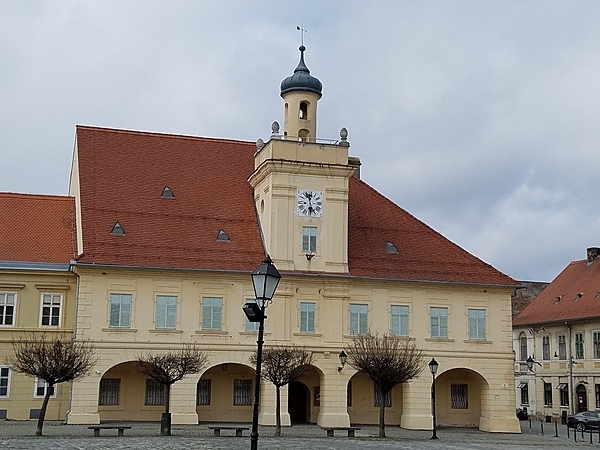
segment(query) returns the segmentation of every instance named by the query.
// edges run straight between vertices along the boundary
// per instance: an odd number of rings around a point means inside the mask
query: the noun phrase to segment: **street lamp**
[[[264,329],[265,309],[271,301],[280,280],[281,276],[272,262],[268,254],[264,261],[251,273],[252,281],[255,293],[256,302],[248,302],[242,308],[247,317],[250,322],[259,322],[259,328],[257,344],[255,388],[253,410],[253,416],[251,436],[251,450],[258,450],[258,423],[260,396],[260,388],[261,370]]]
[[[347,355],[343,349],[338,356],[340,361],[341,366],[338,367],[338,372],[341,372],[345,365],[347,360]]]
[[[435,384],[435,378],[439,365],[433,357],[429,364],[429,368],[433,378],[432,387],[432,405],[433,427],[433,433],[431,439],[438,439],[437,435],[436,424],[436,407]]]

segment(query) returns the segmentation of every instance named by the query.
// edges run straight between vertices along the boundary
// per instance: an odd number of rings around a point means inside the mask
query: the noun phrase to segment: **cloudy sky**
[[[362,159],[362,178],[399,205],[470,252],[518,280],[551,281],[571,260],[584,258],[586,247],[600,244],[600,80],[600,2],[571,0],[433,1],[367,0],[240,1],[215,0],[197,1],[49,1],[3,0],[0,6],[0,191],[58,194],[67,193],[76,124],[248,140],[268,139],[272,120],[283,121],[283,104],[279,94],[279,82],[294,71],[301,37],[295,26],[304,23],[307,66],[324,84],[324,95],[319,104],[318,138],[338,139],[340,127],[348,127],[351,154]]]

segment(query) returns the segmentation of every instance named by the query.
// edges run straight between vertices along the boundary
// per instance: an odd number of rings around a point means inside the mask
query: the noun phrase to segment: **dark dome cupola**
[[[304,60],[304,52],[306,49],[303,45],[299,47],[300,52],[301,52],[299,64],[294,71],[294,74],[284,79],[281,83],[281,96],[283,97],[285,93],[292,91],[303,91],[312,92],[319,95],[319,99],[322,95],[322,84],[320,80],[310,74],[310,71],[307,67]]]

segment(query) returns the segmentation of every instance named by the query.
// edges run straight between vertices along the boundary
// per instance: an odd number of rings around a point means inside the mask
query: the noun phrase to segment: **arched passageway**
[[[348,381],[347,392],[347,406],[351,424],[379,424],[379,397],[377,394],[375,386],[368,376],[362,372],[358,372]],[[400,425],[403,408],[403,398],[402,385],[396,385],[384,400],[386,404],[385,421],[387,425]]]
[[[298,381],[290,383],[288,387],[288,410],[291,423],[316,423],[320,411],[321,391],[321,381],[324,375],[321,370],[314,366],[310,366],[308,370]]]
[[[488,383],[482,376],[473,370],[462,368],[457,368],[446,371],[436,377],[436,415],[438,425],[445,426],[472,427],[479,427],[479,423],[481,415],[481,402],[483,390],[488,388]]]

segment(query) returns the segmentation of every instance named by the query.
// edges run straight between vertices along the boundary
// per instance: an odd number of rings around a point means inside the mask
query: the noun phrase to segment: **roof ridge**
[[[29,193],[7,192],[0,192],[0,196],[6,198],[10,197],[19,198],[25,197],[26,198],[30,198],[35,199],[33,198],[43,199],[41,198],[50,199],[54,199],[63,201],[68,200],[74,199],[74,197],[69,195],[49,194],[37,194]]]
[[[218,138],[201,136],[180,134],[161,132],[157,132],[138,130],[121,129],[117,128],[82,125],[76,125],[76,130],[80,130],[102,131],[121,134],[140,135],[163,137],[176,138],[180,139],[201,140],[215,142],[222,142],[255,145],[255,142],[243,140]]]

